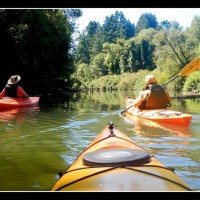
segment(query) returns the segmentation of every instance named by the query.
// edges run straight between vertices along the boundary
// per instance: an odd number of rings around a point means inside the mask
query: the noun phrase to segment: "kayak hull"
[[[132,116],[133,118],[137,117],[139,119],[144,119],[149,120],[160,123],[167,123],[179,125],[184,126],[189,126],[191,122],[192,118],[192,115],[185,113],[180,112],[168,109],[159,109],[143,110],[139,110],[139,109],[129,105],[128,107],[127,105],[126,111],[125,111],[127,115]]]
[[[0,100],[0,109],[6,109],[17,108],[28,107],[37,105],[40,99],[40,97],[30,97],[26,99],[20,98],[15,98],[5,97],[1,99]]]
[[[139,146],[122,132],[109,126],[104,129],[76,159],[61,177],[60,177],[50,191],[187,191],[191,190],[173,171],[173,170],[165,166],[146,150]]]

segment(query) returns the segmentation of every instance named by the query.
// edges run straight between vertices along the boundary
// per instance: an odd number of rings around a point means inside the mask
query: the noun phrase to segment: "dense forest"
[[[67,9],[63,10],[57,9],[0,9],[0,32],[1,54],[0,56],[1,60],[1,68],[3,73],[0,73],[0,85],[2,89],[7,82],[8,78],[12,75],[17,74],[21,75],[22,78],[20,82],[29,94],[30,95],[44,95],[51,94],[55,96],[60,95],[60,88],[65,80],[70,86],[70,76],[75,72],[73,53],[74,43],[72,39],[72,35],[75,30],[75,20],[83,14],[80,9]]]
[[[106,18],[102,26],[98,23],[94,21],[90,21],[88,25],[79,38],[79,43],[76,52],[76,73],[74,74],[85,88],[97,88],[101,90],[110,89],[133,89],[137,92],[141,90],[144,85],[144,78],[147,74],[151,73],[157,76],[159,82],[164,83],[174,76],[178,74],[182,68],[192,60],[200,55],[200,51],[199,47],[200,41],[200,16],[195,16],[190,27],[185,30],[181,27],[177,21],[171,21],[165,20],[160,23],[158,23],[155,15],[151,13],[145,13],[141,15],[136,25],[127,20],[122,12],[116,11],[114,14]],[[187,92],[200,92],[200,71],[197,70],[185,78],[180,78],[167,85],[172,93]]]
[[[77,34],[76,19],[82,16],[82,9],[0,9],[0,15],[1,65],[3,73],[0,74],[0,86],[3,88],[9,77],[14,74],[19,74],[23,77],[21,81],[23,85],[30,94],[34,95],[38,94],[64,95],[66,91],[110,90],[127,89],[135,90],[137,92],[143,88],[145,76],[150,73],[155,75],[160,83],[165,83],[180,72],[182,68],[195,58],[200,56],[200,16],[195,16],[190,26],[184,31],[177,21],[169,21],[166,19],[159,23],[155,15],[151,13],[143,13],[136,24],[126,19],[123,13],[118,11],[111,15],[106,17],[102,25],[95,21],[91,20],[83,32],[79,33],[76,39],[73,34]],[[186,77],[182,78],[180,77],[166,86],[173,93],[191,92],[200,93],[200,72],[198,69]]]

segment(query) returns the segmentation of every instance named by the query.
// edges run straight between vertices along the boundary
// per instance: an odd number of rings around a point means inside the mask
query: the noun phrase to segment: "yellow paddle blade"
[[[194,71],[198,68],[200,67],[200,57],[199,57],[195,59],[185,66],[178,75],[179,76],[186,76],[193,72]]]

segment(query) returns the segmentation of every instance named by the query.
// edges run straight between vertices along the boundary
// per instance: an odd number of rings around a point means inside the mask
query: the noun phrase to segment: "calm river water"
[[[147,150],[167,166],[173,167],[177,175],[183,180],[195,191],[200,191],[200,99],[188,99],[182,100],[174,99],[172,105],[171,109],[188,113],[193,116],[191,124],[188,128],[181,127],[173,130],[151,127],[135,122],[128,121],[119,114],[125,107],[126,98],[132,94],[124,92],[108,92],[106,93],[83,94],[78,98],[74,97],[68,102],[57,104],[45,104],[41,102],[38,107],[0,111],[0,178],[1,182],[0,187],[0,191],[50,191],[58,178],[58,172],[64,172],[68,167],[96,136],[107,126],[109,121],[113,122],[115,127],[125,133],[132,139]]]

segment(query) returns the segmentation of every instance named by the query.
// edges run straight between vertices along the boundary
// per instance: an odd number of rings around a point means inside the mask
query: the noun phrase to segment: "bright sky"
[[[156,17],[158,22],[160,22],[164,20],[175,21],[179,22],[180,26],[185,27],[183,28],[189,27],[195,15],[200,16],[200,8],[78,8],[83,11],[83,15],[76,21],[78,28],[80,32],[84,29],[85,29],[89,22],[90,21],[94,21],[98,22],[102,25],[105,19],[105,17],[115,13],[116,10],[121,11],[122,11],[124,15],[127,20],[129,19],[131,23],[133,23],[136,25],[138,21],[141,14],[148,13],[154,14]]]

